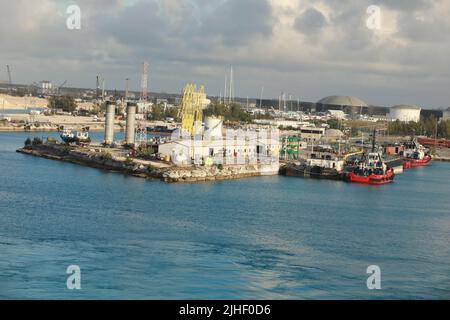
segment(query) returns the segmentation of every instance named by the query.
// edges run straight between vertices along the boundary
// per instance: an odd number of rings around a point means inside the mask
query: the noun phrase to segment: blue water
[[[412,169],[397,177],[394,184],[376,187],[335,182],[281,177],[267,177],[215,183],[189,184],[166,184],[14,153],[23,143],[28,133],[0,133],[0,298],[91,299],[364,299],[450,299],[450,164],[434,163],[426,168]],[[66,287],[66,267],[77,264],[81,269],[81,290],[70,291]],[[377,264],[381,269],[382,290],[368,291],[366,267]]]

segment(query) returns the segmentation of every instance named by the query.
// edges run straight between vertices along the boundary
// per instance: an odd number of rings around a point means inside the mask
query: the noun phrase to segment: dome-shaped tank
[[[222,137],[222,131],[223,119],[219,117],[215,117],[211,116],[212,117],[206,117],[205,122],[205,129],[211,137]]]

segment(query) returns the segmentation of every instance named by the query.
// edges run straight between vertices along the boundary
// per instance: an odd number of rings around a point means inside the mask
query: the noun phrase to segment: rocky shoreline
[[[48,159],[68,162],[76,164],[114,172],[118,172],[137,177],[149,179],[157,179],[169,183],[186,183],[218,181],[238,179],[268,175],[278,175],[278,165],[248,165],[212,166],[178,167],[174,166],[156,167],[157,163],[120,157],[111,156],[103,151],[96,149],[69,147],[65,145],[52,143],[35,146],[29,146],[16,150],[20,153]]]

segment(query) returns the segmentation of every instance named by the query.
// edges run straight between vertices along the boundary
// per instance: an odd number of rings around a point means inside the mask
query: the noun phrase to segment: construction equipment
[[[60,93],[60,91],[64,86],[67,82],[67,80],[66,80],[56,88],[56,95],[59,95]]]
[[[203,116],[203,109],[206,98],[206,95],[204,91],[204,86],[201,86],[198,91],[196,85],[192,84],[187,84],[183,89],[181,105],[179,115],[182,119],[182,132],[187,133],[194,135],[199,133],[201,129],[202,120]]]

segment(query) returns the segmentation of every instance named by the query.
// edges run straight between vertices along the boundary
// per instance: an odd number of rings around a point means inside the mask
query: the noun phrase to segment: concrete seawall
[[[268,165],[252,165],[210,166],[181,167],[171,166],[156,168],[151,162],[126,158],[113,157],[109,154],[105,152],[93,152],[92,149],[65,146],[61,144],[50,144],[46,144],[26,147],[18,149],[17,152],[25,154],[53,160],[63,161],[85,166],[116,172],[120,172],[126,174],[138,177],[150,179],[158,179],[165,182],[172,183],[180,183],[185,182],[189,183],[228,180],[270,175],[277,175],[279,170],[278,164]]]

